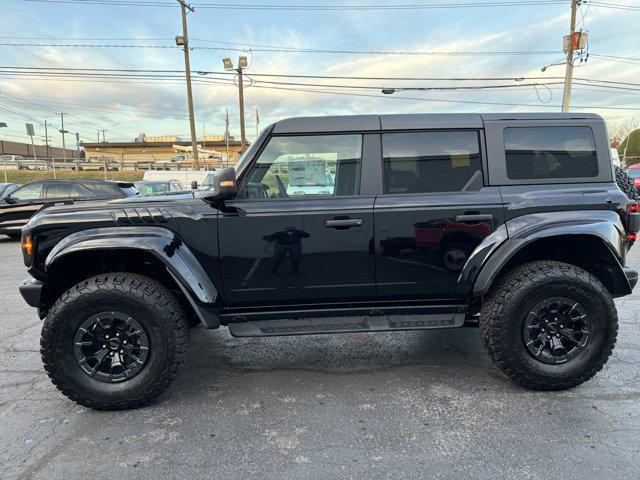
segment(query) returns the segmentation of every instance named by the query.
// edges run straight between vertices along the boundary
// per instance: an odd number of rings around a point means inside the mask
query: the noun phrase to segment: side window
[[[504,137],[507,175],[509,179],[516,180],[526,179],[531,180],[539,179],[586,178],[598,176],[598,162],[593,131],[588,127],[509,127],[504,129]]]
[[[15,191],[11,196],[12,199],[20,201],[26,201],[35,200],[41,198],[41,194],[43,189],[43,184],[39,183],[32,183],[25,186]]]
[[[94,195],[100,198],[114,198],[118,195],[114,192],[114,189],[111,184],[92,183],[90,184],[82,185],[89,189],[92,193]]]
[[[450,192],[476,190],[482,186],[481,164],[479,140],[477,131],[438,131],[382,134],[384,170],[384,194]]]
[[[46,187],[46,192],[45,196],[47,199],[66,198],[70,198],[70,185],[67,183],[49,183]]]
[[[239,197],[258,199],[332,195],[337,196],[357,195],[359,190],[362,149],[362,135],[358,134],[338,135],[278,136],[272,138],[246,176]]]

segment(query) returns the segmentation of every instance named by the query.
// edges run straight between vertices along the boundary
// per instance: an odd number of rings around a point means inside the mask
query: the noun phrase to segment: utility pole
[[[47,158],[50,158],[49,140],[48,135],[48,125],[47,120],[45,117],[44,121],[45,139],[44,137],[46,154]]]
[[[59,131],[62,135],[63,155],[63,160],[65,164],[67,159],[66,154],[65,134],[69,132],[64,129],[64,115],[68,113],[66,112],[59,112],[61,119],[61,128]]]
[[[100,130],[98,130],[97,133],[97,143],[100,143]]]
[[[576,14],[578,5],[581,0],[572,0],[571,5],[571,11],[570,28],[567,55],[565,79],[562,106],[562,112],[568,112],[570,108],[571,94],[572,82],[574,65],[573,67],[574,47],[574,37],[576,21]]]
[[[182,45],[184,53],[185,69],[187,88],[187,94],[190,123],[191,140],[192,146],[194,165],[195,170],[198,170],[198,157],[196,129],[193,102],[189,52],[189,48],[186,13],[187,9],[193,13],[194,9],[191,5],[186,4],[184,0],[177,0],[181,7],[183,33],[182,37],[176,36],[176,43],[178,46]]]
[[[106,141],[105,132],[109,130],[102,129],[101,131],[102,133],[102,142],[105,143],[106,143]]]

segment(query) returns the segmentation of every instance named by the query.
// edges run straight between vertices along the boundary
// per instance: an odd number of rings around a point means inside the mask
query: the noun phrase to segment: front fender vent
[[[121,226],[140,225],[166,225],[170,224],[175,227],[176,223],[173,217],[167,209],[155,208],[134,208],[118,210],[111,213],[112,217],[116,223]]]

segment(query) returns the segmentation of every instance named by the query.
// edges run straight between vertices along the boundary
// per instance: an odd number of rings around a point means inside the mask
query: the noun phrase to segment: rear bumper
[[[42,293],[43,284],[39,281],[30,277],[23,281],[19,288],[19,290],[26,303],[32,307],[38,308],[40,304]],[[637,279],[637,273],[636,275],[636,281]]]
[[[632,290],[636,285],[638,281],[638,272],[635,270],[629,267],[623,267],[623,271]]]

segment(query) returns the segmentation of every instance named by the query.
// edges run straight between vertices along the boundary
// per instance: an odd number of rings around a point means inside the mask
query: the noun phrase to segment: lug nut
[[[119,353],[122,354],[125,352],[122,350],[120,350]]]
[[[111,336],[107,335],[104,337],[108,340],[110,337]]]
[[[560,325],[561,330],[563,327],[564,329],[564,325]]]
[[[558,337],[559,339],[560,335],[559,333],[555,335],[557,336],[555,337]]]
[[[123,343],[125,345],[127,345],[128,342],[126,341],[128,340],[124,340]]]
[[[103,344],[102,347],[104,349],[108,348],[107,347],[106,344]]]
[[[547,336],[547,339],[551,339],[551,336]]]
[[[121,335],[118,333],[116,333],[116,337],[119,337]]]
[[[113,357],[115,355],[113,354],[115,353],[111,352],[110,351],[109,356]]]

